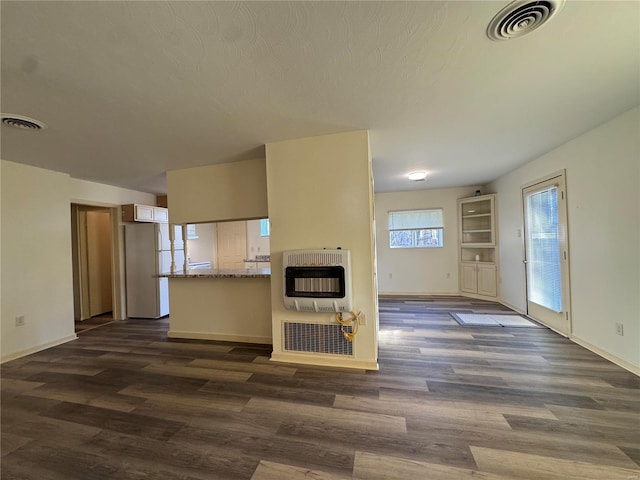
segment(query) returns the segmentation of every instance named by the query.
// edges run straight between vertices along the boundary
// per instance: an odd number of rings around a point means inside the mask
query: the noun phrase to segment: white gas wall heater
[[[283,252],[284,300],[285,308],[292,310],[308,312],[349,312],[352,308],[350,251],[339,249],[317,249],[315,250],[296,250]]]

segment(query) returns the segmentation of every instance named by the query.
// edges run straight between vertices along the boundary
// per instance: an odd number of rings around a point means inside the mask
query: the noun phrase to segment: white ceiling
[[[1,112],[33,116],[50,126],[43,132],[27,132],[2,126],[1,158],[68,173],[75,177],[156,193],[165,192],[164,171],[264,156],[264,143],[358,129],[370,130],[376,192],[484,184],[622,112],[640,103],[640,2],[569,0],[551,22],[523,38],[493,43],[484,35],[488,23],[507,1],[353,2],[17,2],[1,1]],[[404,176],[416,168],[431,172],[428,182],[411,183]]]

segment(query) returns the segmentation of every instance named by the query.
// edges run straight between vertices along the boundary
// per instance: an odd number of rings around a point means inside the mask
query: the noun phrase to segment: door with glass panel
[[[566,212],[566,194],[564,174],[560,175],[524,188],[523,193],[525,237],[525,258],[527,309],[527,315],[568,336],[571,332],[569,294],[567,217]]]

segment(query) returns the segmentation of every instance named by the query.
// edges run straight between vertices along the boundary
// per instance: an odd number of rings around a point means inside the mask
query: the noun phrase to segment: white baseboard
[[[78,338],[78,337],[74,332],[74,334],[66,336],[56,340],[42,344],[23,350],[6,355],[3,355],[0,359],[0,363],[3,363],[20,358],[46,349],[69,342]]]
[[[498,300],[499,303],[523,315],[527,315],[526,314],[524,310],[509,303],[502,300]]]
[[[319,366],[344,368],[364,370],[379,370],[379,364],[375,361],[367,361],[357,360],[335,356],[324,356],[310,353],[306,354],[302,353],[300,354],[296,353],[282,352],[278,353],[272,352],[271,361],[278,362]]]
[[[379,291],[378,294],[380,296],[460,296],[460,292],[436,292],[438,293],[430,292],[396,292],[398,291],[389,292]]]
[[[610,361],[613,363],[638,376],[640,376],[640,367],[632,364],[600,348],[595,346],[584,340],[574,335],[572,335],[568,338],[575,343]]]
[[[169,330],[168,334],[168,338],[185,339],[212,340],[244,343],[267,344],[272,344],[272,338],[273,337],[232,335],[203,332],[179,331],[173,330]]]

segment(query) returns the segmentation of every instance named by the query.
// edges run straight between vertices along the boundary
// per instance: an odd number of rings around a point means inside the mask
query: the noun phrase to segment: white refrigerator
[[[157,274],[170,272],[171,266],[171,249],[168,224],[148,223],[126,223],[125,228],[125,253],[127,304],[127,316],[131,318],[159,318],[169,314],[168,278],[155,278]],[[175,262],[177,268],[182,269],[184,260],[184,243],[182,237],[182,231],[180,226],[175,226]]]

